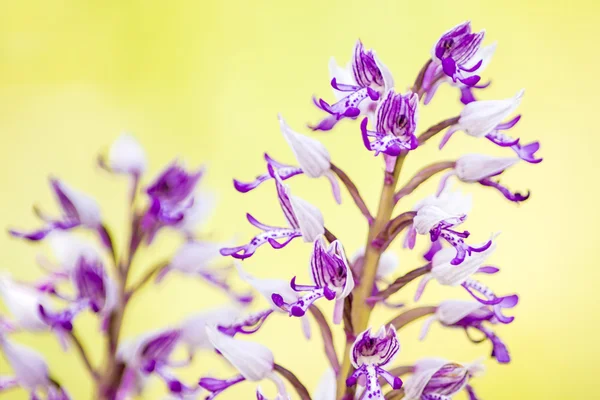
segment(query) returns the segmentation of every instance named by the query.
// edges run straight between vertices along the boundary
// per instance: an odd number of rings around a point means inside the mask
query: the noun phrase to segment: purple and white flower
[[[284,312],[273,299],[273,295],[277,293],[283,302],[291,304],[296,302],[300,299],[300,295],[290,287],[289,282],[279,279],[263,279],[257,278],[245,271],[239,263],[236,266],[239,277],[245,282],[259,292],[262,296],[269,304],[269,308],[254,312],[244,315],[229,323],[222,322],[217,324],[219,331],[230,336],[234,336],[237,334],[252,334],[258,331],[264,324],[269,317],[275,312],[282,313]],[[300,317],[303,332],[306,338],[310,338],[311,332],[308,316]]]
[[[498,321],[505,324],[511,323],[515,318],[503,315],[502,310],[506,308],[514,308],[518,303],[518,295],[499,296],[495,295],[493,291],[483,284],[471,277],[476,273],[491,274],[497,273],[499,269],[495,267],[487,266],[482,265],[486,260],[496,249],[495,240],[494,243],[487,247],[484,251],[478,252],[468,255],[460,265],[452,263],[454,252],[452,248],[442,248],[433,255],[432,260],[432,268],[431,272],[423,277],[420,283],[415,296],[415,301],[421,297],[426,285],[431,279],[435,279],[439,284],[447,286],[461,286],[474,298],[482,305],[492,306],[493,312]],[[493,238],[487,243],[491,243],[496,237],[491,237]]]
[[[473,93],[473,89],[483,89],[488,87],[490,82],[483,84],[477,84],[470,86],[463,83],[459,80],[455,81],[450,77],[445,74],[442,64],[434,61],[430,63],[425,72],[422,87],[425,93],[423,101],[425,105],[429,104],[440,86],[445,82],[459,89],[461,94],[460,101],[465,105],[476,100]],[[491,61],[496,49],[496,42],[488,46],[480,47],[476,54],[468,61],[464,63],[464,68],[461,72],[467,79],[473,76],[481,74]],[[472,69],[481,61],[479,68],[472,72],[465,72]]]
[[[521,202],[526,200],[531,196],[529,192],[524,195],[518,192],[512,192],[498,181],[491,178],[501,175],[504,171],[517,163],[520,159],[515,157],[509,158],[503,158],[495,157],[479,154],[467,154],[458,159],[453,170],[444,175],[440,182],[438,193],[443,191],[449,178],[455,175],[460,180],[467,183],[478,183],[484,186],[492,187],[499,191],[505,198],[513,202]]]
[[[295,238],[302,237],[305,242],[313,242],[319,235],[324,233],[324,225],[323,216],[319,209],[302,199],[298,197],[291,195],[289,187],[284,184],[281,178],[269,163],[268,167],[269,172],[276,182],[277,193],[281,208],[285,216],[289,226],[285,228],[272,226],[261,223],[248,213],[247,218],[252,225],[264,231],[256,236],[246,245],[228,248],[221,248],[220,253],[224,256],[231,256],[238,259],[244,259],[253,255],[257,248],[266,243],[270,244],[272,248],[277,249],[283,248]],[[284,242],[278,242],[277,239],[282,239]]]
[[[312,178],[326,177],[330,182],[334,196],[337,202],[341,204],[341,198],[339,184],[334,173],[330,170],[331,162],[331,158],[329,153],[325,146],[317,140],[293,131],[287,124],[280,114],[279,117],[280,129],[286,141],[292,150],[299,165],[299,167],[282,163],[275,160],[265,153],[264,157],[266,162],[273,167],[279,177],[284,181],[294,176],[302,174]],[[234,187],[240,192],[245,193],[254,189],[264,182],[274,178],[267,172],[256,177],[254,181],[245,183],[234,179]]]
[[[361,124],[363,142],[366,148],[371,151],[375,151],[375,155],[383,154],[394,157],[399,155],[403,152],[414,150],[418,145],[418,141],[414,134],[415,133],[418,116],[418,106],[419,98],[416,93],[409,92],[405,95],[397,94],[392,90],[388,90],[384,95],[377,107],[375,131],[367,130],[368,118],[364,118]]]
[[[384,398],[378,379],[380,376],[384,379],[391,385],[393,389],[400,389],[403,383],[400,378],[394,376],[383,368],[394,360],[400,349],[400,345],[397,337],[395,328],[391,324],[387,329],[382,326],[378,332],[373,335],[370,328],[360,334],[356,339],[351,350],[351,362],[355,369],[351,376],[347,379],[346,383],[349,387],[355,385],[360,377],[364,375],[365,379],[365,388],[364,397],[373,400],[383,400]]]
[[[520,139],[515,139],[501,132],[509,130],[517,124],[522,116],[518,115],[507,122],[502,122],[518,108],[525,90],[521,90],[512,98],[501,100],[485,100],[472,102],[466,105],[461,112],[458,123],[450,127],[445,134],[440,144],[441,149],[455,132],[462,130],[469,135],[475,137],[485,137],[495,144],[501,147],[510,147],[517,155],[521,159],[529,163],[540,163],[542,159],[536,157],[535,153],[539,150],[540,144],[536,141],[523,146],[520,142]]]
[[[50,378],[47,364],[40,354],[27,347],[21,345],[10,341],[0,332],[0,347],[8,364],[11,366],[14,376],[6,377],[0,377],[0,393],[13,388],[19,387],[29,392],[31,400],[41,400],[40,391],[45,392],[47,400],[69,400],[69,395]]]
[[[332,57],[330,64],[331,83],[337,102],[331,105],[321,99],[312,98],[318,108],[330,115],[315,126],[310,126],[314,130],[331,130],[342,118],[350,118],[354,119],[374,108],[376,103],[384,92],[394,86],[393,79],[388,69],[380,61],[373,50],[365,50],[362,41],[358,40],[354,48],[354,54],[349,66],[345,68],[340,68]]]
[[[466,86],[470,87],[475,85],[479,82],[480,77],[474,73],[484,64],[482,59],[475,59],[478,53],[485,34],[485,30],[474,34],[471,30],[471,25],[469,20],[446,32],[442,35],[432,50],[432,59],[439,65],[440,63],[444,73],[451,78],[453,82],[459,81]]]
[[[43,239],[52,232],[58,230],[69,230],[81,226],[101,232],[102,226],[100,209],[98,204],[94,199],[79,191],[72,188],[60,180],[54,178],[50,180],[50,185],[62,213],[61,217],[51,217],[37,210],[37,214],[41,218],[45,225],[40,229],[28,232],[17,230],[10,230],[11,235],[33,241],[38,241]]]
[[[81,257],[72,272],[72,277],[73,285],[76,291],[76,302],[82,302],[82,305],[89,306],[94,313],[99,313],[103,318],[107,318],[117,305],[118,297],[117,285],[108,275],[103,265],[100,260]]]
[[[346,258],[342,244],[337,240],[333,241],[328,247],[322,235],[315,240],[311,256],[310,271],[314,285],[298,285],[293,277],[290,287],[297,292],[309,292],[292,303],[288,303],[281,294],[275,293],[271,296],[273,303],[286,312],[291,316],[300,317],[304,316],[309,307],[317,300],[323,297],[329,300],[336,299],[333,322],[338,325],[342,319],[344,300],[352,291],[354,287],[354,282],[351,269]]]
[[[174,376],[171,369],[188,365],[189,360],[179,361],[173,359],[173,353],[178,345],[181,343],[182,333],[182,329],[164,329],[162,330],[143,334],[136,338],[124,343],[118,350],[118,359],[125,363],[127,369],[134,374],[140,373],[145,376],[153,374],[159,377],[164,381],[170,393],[178,395],[182,395],[195,393],[199,388],[187,386]]]
[[[460,300],[449,300],[441,302],[436,310],[435,315],[429,318],[424,324],[420,335],[421,341],[425,338],[433,322],[437,321],[445,327],[464,329],[470,339],[473,340],[469,334],[469,329],[474,329],[482,333],[485,337],[492,345],[492,351],[491,355],[500,363],[509,363],[511,359],[508,349],[504,342],[486,324],[496,324],[500,322],[497,318],[493,309],[489,306],[483,305],[479,302]]]
[[[0,296],[14,319],[6,322],[14,330],[22,330],[36,332],[40,332],[50,330],[55,333],[60,343],[65,351],[68,346],[68,334],[73,328],[72,322],[76,315],[85,309],[86,305],[79,303],[70,304],[67,308],[61,311],[55,311],[51,306],[47,293],[25,284],[15,282],[8,277],[4,276],[0,278]]]
[[[458,393],[464,390],[471,395],[470,400],[478,400],[474,396],[474,392],[470,384],[471,378],[478,375],[484,371],[483,365],[478,362],[471,363],[463,365],[442,359],[431,358],[421,360],[415,364],[413,375],[406,381],[405,390],[407,400],[450,400]]]
[[[470,197],[464,197],[459,194],[454,194],[442,193],[440,196],[430,197],[418,204],[415,208],[417,212],[408,234],[409,242],[408,247],[412,248],[414,245],[414,235],[417,233],[423,235],[429,234],[432,243],[442,239],[449,243],[455,250],[455,257],[450,261],[452,265],[458,265],[462,263],[467,255],[482,252],[489,248],[492,244],[491,240],[478,247],[468,245],[464,240],[471,235],[468,231],[461,232],[454,229],[454,227],[463,223],[467,217],[471,202]]]
[[[284,399],[289,399],[288,395],[282,380],[274,371],[274,358],[272,352],[266,347],[257,343],[238,340],[222,333],[217,329],[213,327],[206,327],[207,333],[210,340],[215,349],[240,373],[230,379],[220,379],[208,377],[204,377],[199,380],[199,386],[212,393],[205,400],[211,400],[227,389],[234,385],[244,381],[259,382],[266,379],[270,380],[276,385],[278,392],[278,396]]]
[[[196,188],[200,180],[205,173],[205,169],[201,167],[189,173],[184,166],[175,161],[162,172],[146,190],[146,192],[150,198],[150,205],[148,209],[141,219],[141,228],[146,237],[148,244],[152,241],[159,229],[167,226],[176,228],[185,223],[185,218],[199,210],[195,207],[203,206],[194,196]]]

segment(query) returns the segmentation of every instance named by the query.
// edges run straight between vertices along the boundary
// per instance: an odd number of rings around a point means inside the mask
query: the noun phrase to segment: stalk
[[[367,327],[372,309],[365,300],[370,296],[374,282],[378,265],[382,250],[373,246],[372,241],[386,225],[390,219],[395,205],[394,196],[395,190],[402,166],[406,156],[405,154],[398,157],[392,173],[386,172],[380,198],[378,211],[374,221],[370,226],[364,256],[362,274],[359,285],[355,290],[353,294],[352,321],[352,325],[354,329],[354,334],[364,331]],[[342,400],[346,391],[346,385],[345,381],[351,369],[350,350],[354,339],[348,336],[344,353],[344,357],[337,380],[337,399]]]

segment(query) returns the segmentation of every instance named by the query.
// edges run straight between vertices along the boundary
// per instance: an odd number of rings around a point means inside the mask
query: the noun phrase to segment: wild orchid
[[[311,130],[332,132],[342,119],[354,120],[355,136],[346,139],[382,157],[373,163],[384,172],[378,208],[374,213],[349,175],[332,160],[332,153],[317,139],[294,129],[279,115],[279,130],[294,157],[288,162],[264,153],[265,166],[252,181],[234,179],[234,188],[245,197],[266,193],[286,224],[269,225],[246,213],[246,220],[260,231],[240,245],[232,240],[210,239],[199,233],[216,200],[204,187],[205,166],[190,168],[179,158],[163,168],[155,178],[148,178],[149,163],[142,146],[130,133],[119,137],[97,163],[107,173],[128,179],[129,192],[123,201],[129,211],[127,243],[118,246],[96,200],[55,177],[49,181],[61,214],[55,218],[35,209],[42,226],[32,230],[10,229],[11,236],[33,242],[47,242],[53,254],[36,258],[44,276],[28,283],[6,275],[0,275],[0,295],[8,314],[0,316],[0,346],[14,373],[0,380],[0,391],[21,387],[34,399],[67,400],[70,395],[40,355],[14,342],[12,336],[22,331],[55,334],[66,350],[77,352],[95,385],[94,399],[121,400],[147,395],[148,380],[159,381],[170,399],[222,399],[239,389],[247,390],[246,398],[320,400],[448,400],[465,391],[471,400],[478,399],[472,380],[483,370],[482,364],[425,358],[414,362],[400,355],[400,331],[416,320],[425,319],[421,340],[436,322],[444,328],[462,328],[473,342],[491,343],[491,357],[503,365],[511,361],[507,346],[491,328],[511,324],[516,317],[504,314],[520,301],[517,294],[498,295],[506,290],[492,280],[499,269],[487,263],[499,246],[497,230],[503,221],[495,221],[493,227],[470,231],[463,229],[473,217],[471,189],[480,185],[500,192],[508,206],[528,200],[531,194],[511,191],[496,179],[508,169],[541,162],[538,140],[525,144],[505,133],[516,129],[521,115],[512,116],[524,98],[522,89],[512,99],[475,99],[474,89],[484,89],[480,76],[491,61],[497,44],[484,45],[484,31],[475,31],[467,21],[442,34],[412,85],[394,87],[394,78],[374,50],[367,50],[359,39],[346,69],[331,60],[329,67],[336,102],[315,99],[316,106],[327,115]],[[122,328],[129,303],[140,292],[156,285],[174,284],[183,277],[221,293],[224,303],[134,337],[123,337]],[[309,392],[300,377],[285,367],[285,355],[272,351],[254,335],[268,323],[301,328],[309,345],[321,348],[328,364],[318,388]],[[457,159],[431,162],[406,179],[401,174],[405,163],[420,160],[413,154],[444,131],[440,151],[457,130],[514,151],[513,157],[465,153]],[[337,204],[342,202],[342,184],[363,217],[352,229],[340,232],[321,211],[318,193],[303,193],[294,184],[304,176],[311,179],[328,178]],[[418,121],[440,85],[446,83],[460,90],[462,111],[418,133]],[[158,235],[175,235],[181,243],[171,256],[148,267],[136,282],[130,276],[139,252],[155,249]],[[268,277],[262,276],[247,259],[259,262],[269,247],[285,254],[293,239],[296,245],[312,250],[308,258],[291,260]],[[92,361],[78,331],[82,313],[98,318],[97,333],[105,339],[102,365]],[[468,298],[416,306],[432,279]],[[230,372],[216,374],[193,363],[200,352],[219,359]],[[396,253],[415,249],[427,243],[423,264],[413,268]],[[425,197],[406,201],[424,182],[437,179],[438,190]],[[371,313],[377,308],[390,314],[390,321],[378,329],[372,329]],[[361,223],[368,230],[361,247],[348,248]],[[195,379],[184,378],[180,370],[194,368]],[[336,335],[346,341],[342,349],[335,347]],[[228,211],[234,215],[246,212],[241,207]],[[404,288],[420,279],[413,291]],[[471,339],[474,330],[484,339]],[[450,188],[454,182],[466,193]]]

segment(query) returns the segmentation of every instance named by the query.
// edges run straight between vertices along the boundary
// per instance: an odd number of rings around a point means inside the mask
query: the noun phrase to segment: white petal
[[[376,279],[382,279],[391,274],[398,268],[399,262],[398,256],[392,251],[386,251],[381,254],[376,274]],[[360,258],[364,257],[364,247],[359,249],[352,255],[351,260],[351,265],[355,265],[355,264]]]
[[[514,98],[502,100],[489,100],[475,101],[465,105],[461,114],[459,122],[460,127],[469,135],[477,137],[482,137],[493,131],[495,127],[503,121],[518,108],[525,90],[520,90]]]
[[[336,400],[336,392],[337,388],[336,375],[333,369],[329,368],[323,375],[320,380],[312,398],[314,400]]]
[[[235,264],[240,278],[250,285],[262,295],[269,303],[274,310],[281,311],[272,301],[271,296],[273,293],[277,293],[281,295],[286,303],[292,303],[296,302],[298,298],[298,294],[292,290],[288,281],[277,279],[259,279],[247,273],[243,268],[239,262]]]
[[[274,360],[272,352],[266,347],[257,343],[238,340],[223,334],[213,327],[206,327],[207,334],[212,344],[240,373],[245,378],[250,381],[259,381],[269,376],[273,370]]]
[[[480,358],[470,363],[464,363],[462,364],[469,372],[472,376],[480,376],[484,374],[486,370],[486,368],[484,364],[484,358]]]
[[[295,216],[298,222],[302,236],[305,242],[313,242],[319,235],[324,234],[324,219],[322,213],[318,208],[306,201],[296,196],[290,195],[290,202]]]
[[[76,210],[83,225],[90,228],[96,228],[101,225],[101,215],[100,208],[96,200],[80,191],[72,188],[63,182],[64,181],[56,180],[57,184],[72,203]]]
[[[435,373],[448,362],[442,359],[435,359],[424,359],[419,361],[415,366],[415,371],[411,377],[406,380],[404,387],[406,400],[419,400],[425,388]]]
[[[468,214],[472,207],[472,198],[470,194],[462,194],[460,191],[451,191],[451,186],[448,182],[443,190],[438,196],[433,195],[429,196],[417,203],[413,209],[414,211],[418,211],[426,206],[435,206],[445,211],[447,214],[458,215]]]
[[[279,116],[280,128],[286,141],[291,148],[300,166],[305,174],[312,178],[322,177],[330,168],[330,155],[328,151],[322,143],[315,139],[298,133],[294,131],[288,126],[280,114]]]
[[[356,85],[353,75],[350,71],[351,67],[349,63],[345,68],[339,66],[336,61],[334,57],[330,57],[329,66],[330,78],[333,79],[335,78],[338,83]],[[337,102],[342,99],[349,94],[345,92],[338,91],[334,89],[333,91]]]
[[[456,286],[461,284],[479,269],[487,258],[495,251],[496,247],[495,236],[492,236],[492,245],[485,251],[478,253],[474,252],[469,256],[468,254],[464,261],[458,265],[453,265],[449,262],[455,257],[456,251],[454,248],[445,248],[437,252],[432,259],[432,263],[433,267],[431,272],[433,276],[441,285]]]
[[[18,381],[20,386],[30,389],[38,388],[48,386],[48,368],[46,363],[40,354],[29,348],[10,341],[6,338],[0,335],[0,347],[2,348],[4,355],[14,372],[15,376]]]
[[[490,63],[496,50],[497,46],[497,42],[495,42],[490,45],[483,47],[481,47],[477,54],[466,63],[464,67],[468,69],[472,67],[481,60],[482,62],[478,69],[475,73],[479,75],[485,70]]]
[[[440,303],[436,312],[436,318],[444,324],[451,325],[459,321],[471,313],[476,311],[482,307],[482,305],[476,301],[460,300],[447,300]]]
[[[71,271],[75,266],[78,260],[82,257],[89,260],[100,260],[100,256],[98,250],[93,244],[70,232],[55,230],[47,238],[51,249],[60,267]]]
[[[108,158],[108,164],[112,171],[119,173],[140,175],[146,171],[148,164],[145,151],[135,137],[129,134],[123,134],[114,141],[109,151]]]
[[[435,206],[428,206],[423,207],[418,211],[416,216],[414,217],[413,224],[418,234],[424,235],[428,234],[431,229],[440,222],[446,219],[452,218],[456,216],[446,212],[439,207]]]
[[[520,159],[516,157],[507,157],[503,158],[490,156],[481,154],[468,154],[461,157],[457,160],[455,170],[457,175],[462,181],[469,182],[476,182],[480,180],[497,174],[517,163]]]
[[[181,222],[177,224],[177,228],[186,233],[190,234],[194,234],[198,228],[207,223],[207,222],[215,210],[217,202],[217,197],[215,193],[211,191],[202,189],[196,191],[193,196],[193,202],[191,206],[183,211],[184,217]]]
[[[181,340],[193,349],[212,349],[212,345],[206,332],[206,326],[227,325],[236,321],[241,315],[241,309],[237,307],[229,306],[203,312],[199,313],[188,318],[181,324],[182,333]]]
[[[7,308],[13,317],[19,327],[26,330],[37,331],[47,330],[48,326],[44,323],[39,314],[39,304],[43,305],[44,307],[48,307],[48,302],[40,293],[28,287],[16,283],[6,276],[0,276],[0,294]]]
[[[223,243],[203,242],[186,242],[179,248],[173,257],[169,265],[171,269],[176,270],[183,273],[192,274],[206,269],[213,261],[221,258],[219,251],[223,246]]]
[[[376,52],[374,50],[372,51],[374,58],[375,62],[377,66],[382,74],[383,79],[384,83],[384,92],[394,88],[394,80],[390,70],[381,61],[377,56]]]

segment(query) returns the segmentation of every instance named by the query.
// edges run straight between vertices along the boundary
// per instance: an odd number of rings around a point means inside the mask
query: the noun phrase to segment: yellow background
[[[358,37],[392,69],[398,91],[410,86],[439,34],[465,19],[472,19],[474,29],[487,29],[486,44],[498,41],[498,50],[483,79],[492,78],[492,86],[479,94],[486,99],[510,97],[523,87],[527,89],[520,111],[525,115],[513,133],[527,141],[539,139],[544,163],[534,166],[522,163],[501,178],[512,189],[532,189],[532,199],[517,207],[492,190],[460,184],[460,189],[474,193],[475,205],[466,226],[479,241],[493,231],[503,231],[492,263],[502,267],[502,274],[484,279],[499,293],[518,292],[521,296],[514,324],[496,329],[511,349],[514,362],[505,367],[488,360],[488,374],[472,382],[482,399],[546,399],[591,398],[597,395],[598,323],[598,257],[597,154],[600,143],[598,132],[598,6],[589,0],[551,1],[286,1],[2,1],[0,18],[0,183],[2,187],[1,226],[35,227],[31,204],[53,207],[46,179],[52,173],[100,199],[105,217],[122,244],[126,212],[126,183],[95,169],[95,158],[122,131],[134,132],[146,149],[152,164],[146,182],[175,156],[186,160],[190,166],[206,162],[210,169],[205,185],[219,193],[219,207],[206,231],[221,239],[237,234],[241,242],[257,232],[243,218],[247,210],[266,223],[284,222],[270,184],[246,195],[237,194],[230,183],[233,177],[249,180],[264,169],[262,151],[292,163],[293,156],[279,133],[276,115],[280,111],[294,129],[306,133],[305,124],[323,116],[309,101],[313,93],[332,100],[327,65],[330,55],[345,64]],[[136,299],[127,317],[125,336],[174,323],[195,310],[225,302],[224,296],[200,282],[171,277],[162,285]],[[318,334],[309,343],[302,339],[298,322],[278,315],[254,338],[271,346],[279,362],[292,369],[312,391],[326,365]],[[357,123],[343,122],[334,132],[317,135],[331,151],[332,159],[354,179],[374,209],[381,181],[381,162],[363,149]],[[290,182],[294,192],[322,208],[328,228],[337,234],[350,254],[364,243],[365,224],[345,192],[341,208],[332,201],[327,182],[300,177]],[[435,327],[425,342],[417,342],[419,322],[400,333],[403,349],[396,363],[405,365],[420,357],[438,355],[464,362],[489,354],[489,345],[471,345],[461,332]],[[244,266],[259,277],[306,278],[309,246],[298,241],[281,251],[262,248]],[[53,338],[21,335],[16,339],[42,349],[55,373],[77,399],[89,399],[90,384],[75,355],[62,353]],[[420,165],[470,152],[510,155],[487,142],[457,134],[441,154],[436,147],[439,137],[410,157],[402,176],[406,180]],[[39,276],[34,259],[44,246],[34,246],[0,235],[1,267],[22,280]],[[422,108],[419,131],[460,111],[457,92],[446,85],[428,108]],[[136,261],[134,275],[174,250],[176,239],[166,233]],[[208,370],[223,377],[233,372],[209,355],[202,355],[184,375],[191,383]],[[94,319],[85,315],[79,328],[96,362],[101,355]],[[421,302],[432,303],[446,297],[467,298],[461,289],[442,289],[433,283]],[[392,247],[401,258],[399,273],[419,266],[418,253],[403,252],[399,242]],[[221,398],[253,398],[253,385],[244,383]],[[435,189],[433,181],[399,206],[406,208]],[[144,399],[162,398],[162,384],[154,382]],[[410,301],[414,284],[396,298]],[[385,322],[392,314],[379,312],[374,324]],[[1,398],[25,399],[21,392],[11,392]],[[11,372],[1,358],[0,374]]]

